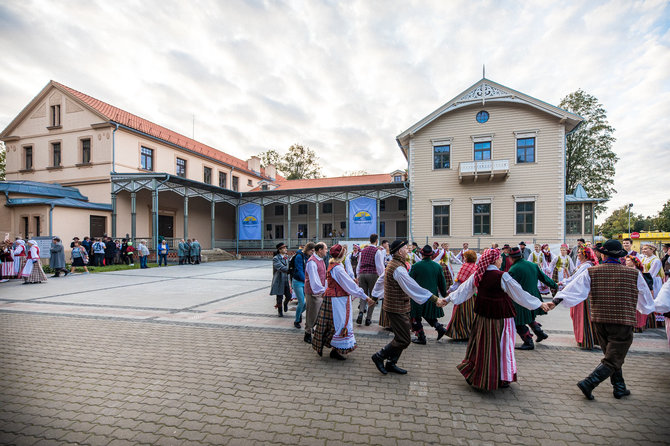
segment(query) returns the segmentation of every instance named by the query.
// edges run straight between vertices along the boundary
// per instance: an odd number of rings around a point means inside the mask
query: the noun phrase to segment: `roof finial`
[[[482,77],[485,78],[485,64],[483,64],[483,72]]]

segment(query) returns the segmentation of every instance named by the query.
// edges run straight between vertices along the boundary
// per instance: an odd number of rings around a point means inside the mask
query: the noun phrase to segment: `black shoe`
[[[439,324],[441,325],[436,325],[436,329],[438,334],[437,338],[438,342],[447,332],[443,325]]]
[[[286,301],[283,305],[283,310],[284,312],[288,312],[289,311],[288,308],[288,304]]]
[[[338,352],[337,350],[333,349],[332,349],[329,356],[330,356],[330,358],[338,360],[346,360],[346,357],[345,357]]]
[[[541,325],[542,324],[537,323],[530,327],[536,336],[536,342],[540,342],[548,338],[548,335],[542,330]]]
[[[534,349],[534,345],[532,337],[524,341],[524,343],[520,346],[515,347],[515,349],[520,350],[532,350]]]
[[[388,372],[384,366],[384,359],[385,359],[383,355],[384,349],[380,350],[382,351],[373,354],[371,358],[378,370],[385,376]]]
[[[385,367],[388,372],[404,375],[405,374],[407,374],[407,371],[397,366],[395,362],[387,361]]]
[[[499,388],[509,388],[510,385],[508,381],[500,381],[499,384]]]
[[[301,327],[300,323],[298,322],[294,322],[294,327],[298,329],[302,328]]]
[[[307,333],[305,333],[304,338],[304,342],[311,344],[312,340],[312,338],[311,334]]]
[[[620,399],[624,396],[628,396],[631,393],[626,387],[623,377],[621,368],[613,373],[610,377],[611,382],[613,386],[613,394],[616,399]]]
[[[365,326],[370,326],[372,322],[371,321],[370,319],[366,319],[365,322]]]
[[[54,275],[50,276],[52,278],[56,278],[61,276],[58,275]]]
[[[601,363],[588,377],[583,380],[578,382],[577,385],[587,399],[592,400],[594,399],[592,392],[598,385],[612,375],[614,371],[609,367]]]
[[[425,333],[419,333],[417,337],[417,338],[412,339],[411,342],[417,344],[422,345],[426,345],[427,341],[426,338]]]
[[[357,316],[356,322],[358,325],[362,324],[363,317],[363,313],[359,313],[358,318]]]

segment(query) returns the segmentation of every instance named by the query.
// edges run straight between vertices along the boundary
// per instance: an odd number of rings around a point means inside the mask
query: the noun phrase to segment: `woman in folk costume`
[[[20,277],[23,270],[25,266],[26,262],[27,251],[26,250],[25,241],[20,239],[15,240],[16,245],[12,252],[12,255],[14,259],[14,271],[16,277]]]
[[[560,255],[554,257],[551,265],[552,271],[551,279],[558,283],[563,281],[572,275],[576,268],[572,259],[568,254],[568,244],[562,244],[560,248]]]
[[[534,243],[534,250],[529,256],[527,260],[537,264],[541,269],[542,267],[543,261],[543,257],[541,249],[541,245],[536,243],[535,245]]]
[[[359,287],[349,275],[342,264],[346,254],[346,246],[336,244],[329,250],[331,258],[326,275],[327,286],[323,296],[323,301],[318,315],[312,342],[313,349],[322,357],[323,347],[331,347],[330,357],[339,360],[346,360],[344,355],[355,350],[357,346],[353,331],[353,298],[373,301],[367,297],[364,291]]]
[[[461,304],[477,293],[474,310],[475,317],[464,360],[457,367],[468,383],[474,387],[484,390],[493,390],[503,387],[508,387],[510,382],[517,380],[516,371],[517,371],[514,353],[515,329],[514,319],[515,313],[513,301],[526,308],[533,310],[545,305],[539,299],[524,291],[518,283],[507,273],[499,270],[501,264],[500,251],[496,249],[487,249],[476,263],[476,272],[454,292],[446,298],[455,304]]]
[[[655,298],[658,295],[665,279],[665,275],[662,266],[662,262],[656,254],[657,250],[656,246],[649,244],[645,244],[641,250],[644,256],[642,263],[644,267],[644,272],[650,274],[653,280],[653,289],[652,293]],[[664,323],[664,319],[661,314],[652,313],[647,320],[647,328],[662,328]]]
[[[469,339],[471,327],[475,317],[474,308],[476,298],[472,298],[459,305],[454,305],[451,319],[446,329],[446,335],[455,340],[464,341]],[[451,292],[455,291],[475,273],[476,267],[477,256],[475,252],[471,250],[467,250],[463,255],[464,262],[461,267],[454,283],[449,290]]]
[[[654,300],[655,308],[655,312],[663,314],[665,321],[665,326],[667,338],[670,346],[670,280],[667,280],[661,288],[658,295]]]
[[[541,269],[548,277],[552,277],[553,264],[555,257],[551,252],[548,244],[543,244],[541,247],[542,261],[543,262],[539,265]],[[552,290],[546,285],[538,281],[538,288],[541,294],[551,294]]]
[[[624,258],[624,265],[628,267],[636,269],[643,274],[648,285],[651,291],[653,292],[653,281],[648,281],[651,277],[648,275],[645,276],[644,271],[644,267],[640,261],[636,256],[628,254]],[[634,333],[640,333],[644,331],[646,326],[649,315],[643,314],[636,310],[636,319],[637,323],[634,329]]]
[[[21,274],[21,276],[24,280],[24,284],[46,282],[47,278],[42,268],[40,261],[40,255],[39,248],[35,240],[28,240],[27,247],[28,250],[26,258],[26,262]]]
[[[0,253],[1,269],[0,280],[4,282],[5,281],[16,276],[14,269],[14,261],[12,255],[12,243],[9,239],[7,234],[7,236],[0,247]]]
[[[442,256],[439,260],[439,262],[443,268],[444,272],[445,279],[447,283],[447,287],[451,287],[454,282],[454,276],[455,276],[452,264],[461,265],[462,263],[449,249],[448,243],[442,243],[441,248],[442,252]]]
[[[587,297],[584,301],[570,308],[570,313],[573,323],[573,329],[576,341],[579,347],[586,350],[592,350],[595,344],[597,346],[597,340],[591,319],[591,305],[590,298]],[[593,250],[583,245],[578,248],[578,267],[574,274],[559,283],[559,290],[583,273],[589,268],[598,264],[598,261]]]

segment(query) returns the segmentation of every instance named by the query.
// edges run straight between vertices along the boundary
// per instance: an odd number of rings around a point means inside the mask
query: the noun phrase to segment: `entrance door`
[[[304,239],[309,237],[308,232],[308,225],[306,224],[298,224],[298,238]]]
[[[97,238],[101,237],[105,234],[106,224],[106,216],[98,216],[90,215],[90,237]]]
[[[283,225],[275,225],[275,238],[278,239],[283,239],[284,237],[284,229]]]
[[[329,237],[333,237],[332,230],[332,224],[330,223],[324,223],[323,226],[323,238]]]
[[[169,215],[159,215],[159,222],[158,235],[167,238],[174,238],[174,217]]]

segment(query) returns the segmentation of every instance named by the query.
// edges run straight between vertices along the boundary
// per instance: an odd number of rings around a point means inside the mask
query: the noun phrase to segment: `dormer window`
[[[266,184],[262,184],[261,186],[261,190],[266,191],[268,190],[268,185]]]
[[[393,182],[401,182],[403,181],[402,176],[403,175],[395,175],[393,178]]]
[[[51,118],[50,122],[50,126],[53,127],[60,127],[61,125],[61,114],[60,105],[58,104],[56,105],[52,105],[50,108],[51,112],[50,117]]]

